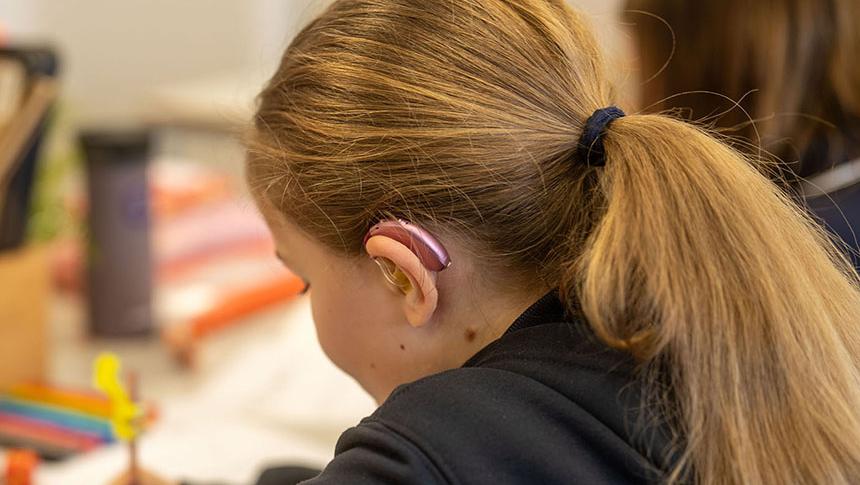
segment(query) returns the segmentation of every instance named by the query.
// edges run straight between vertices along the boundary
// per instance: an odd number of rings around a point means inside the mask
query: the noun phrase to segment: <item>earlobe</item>
[[[431,319],[436,309],[438,302],[438,292],[436,284],[436,272],[428,270],[424,267],[418,257],[405,246],[399,242],[384,236],[374,236],[367,240],[365,248],[370,256],[376,260],[384,272],[390,270],[390,274],[385,275],[387,283],[401,291],[403,295],[403,312],[410,325],[417,327],[427,324]]]

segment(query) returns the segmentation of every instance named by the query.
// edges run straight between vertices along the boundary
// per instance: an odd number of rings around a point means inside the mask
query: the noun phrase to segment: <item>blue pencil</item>
[[[94,434],[107,443],[111,443],[115,441],[111,426],[108,421],[65,409],[6,398],[0,398],[0,411],[1,411],[55,424],[64,427],[87,432]]]

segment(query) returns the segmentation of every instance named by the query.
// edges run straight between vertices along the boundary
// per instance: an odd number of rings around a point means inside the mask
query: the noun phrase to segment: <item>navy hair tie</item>
[[[587,120],[581,137],[578,144],[577,155],[580,163],[584,163],[590,166],[604,166],[606,162],[603,141],[603,137],[608,126],[615,120],[626,115],[620,108],[613,106],[609,107],[596,110]]]

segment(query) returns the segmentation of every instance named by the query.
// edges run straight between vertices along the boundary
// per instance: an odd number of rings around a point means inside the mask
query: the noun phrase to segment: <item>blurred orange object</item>
[[[50,294],[47,248],[40,246],[26,246],[20,249],[0,253],[0,388],[26,381],[39,381],[44,379],[47,365],[48,347],[48,313]]]
[[[33,451],[27,450],[12,450],[7,453],[7,460],[4,485],[34,485],[34,480],[35,470],[39,462],[38,456]]]
[[[288,300],[301,294],[305,287],[305,283],[299,278],[291,273],[283,276],[246,289],[228,297],[216,307],[194,319],[191,323],[191,334],[194,339],[200,339],[231,324],[241,318],[268,306]]]
[[[174,351],[183,363],[192,364],[195,344],[210,335],[240,322],[242,318],[272,305],[290,300],[300,295],[305,289],[305,281],[288,272],[284,275],[238,291],[228,295],[219,303],[209,310],[187,322],[170,326],[165,329],[163,337],[168,346]]]

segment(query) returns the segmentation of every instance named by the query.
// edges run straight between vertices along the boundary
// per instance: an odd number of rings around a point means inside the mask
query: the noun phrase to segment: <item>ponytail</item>
[[[570,302],[577,298],[596,335],[611,346],[632,353],[650,373],[652,396],[677,415],[674,423],[683,452],[669,482],[694,478],[696,483],[855,483],[860,477],[860,306],[854,271],[817,226],[736,152],[695,127],[662,115],[630,116],[616,120],[603,138],[607,162],[600,182],[606,199],[605,211],[581,254],[573,255],[562,286]],[[673,392],[669,402],[658,392],[660,379]]]

